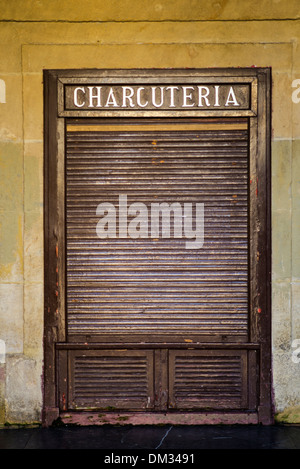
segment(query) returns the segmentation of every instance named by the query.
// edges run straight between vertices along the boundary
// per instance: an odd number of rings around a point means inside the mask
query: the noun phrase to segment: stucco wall
[[[271,66],[273,79],[272,122],[272,240],[273,244],[272,283],[273,384],[275,409],[279,419],[289,422],[300,422],[300,368],[295,351],[300,344],[300,80],[300,21],[300,4],[298,0],[255,0],[251,1],[227,0],[208,2],[204,0],[147,1],[137,0],[98,1],[56,0],[49,1],[27,0],[0,0],[0,261],[0,423],[40,422],[42,403],[43,349],[43,114],[43,69],[84,68],[189,68]]]

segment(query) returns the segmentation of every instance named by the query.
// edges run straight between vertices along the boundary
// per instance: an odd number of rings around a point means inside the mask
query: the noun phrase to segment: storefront
[[[116,422],[126,418],[129,424],[140,418],[153,423],[170,422],[269,423],[273,422],[271,392],[271,205],[270,141],[271,72],[268,68],[218,69],[49,70],[44,72],[45,162],[44,196],[45,232],[44,347],[45,353],[43,422],[49,424],[59,417],[66,422],[82,422],[87,413],[93,423]]]

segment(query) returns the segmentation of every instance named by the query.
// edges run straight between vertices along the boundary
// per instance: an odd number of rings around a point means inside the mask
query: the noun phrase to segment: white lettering
[[[113,105],[114,107],[118,107],[118,105],[115,98],[113,90],[113,88],[110,88],[110,89],[105,106],[106,107],[110,107],[108,106]]]
[[[293,363],[297,363],[296,364],[300,363],[300,339],[295,339],[294,341],[293,339],[292,346],[293,348],[298,347],[297,349],[292,352],[292,359]]]
[[[137,94],[137,105],[140,107],[146,107],[148,105],[148,101],[146,101],[143,105],[141,102],[141,95],[140,97],[141,91],[145,89],[144,87],[140,87],[139,89],[138,87]]]
[[[210,106],[209,99],[208,101],[208,96],[210,92],[208,87],[200,86],[198,86],[199,93],[198,102],[198,106],[201,107],[203,106],[202,102],[203,98],[205,100],[205,104],[208,108]],[[203,95],[203,91],[204,89],[205,93]]]
[[[133,468],[136,465],[138,460],[139,456],[124,455],[120,456],[116,454],[112,453],[110,454],[112,455],[106,455],[104,458],[103,462],[107,464],[117,464],[128,465],[130,464]]]
[[[78,91],[82,91],[83,94],[85,94],[85,89],[82,87],[77,87],[74,91],[74,105],[77,107],[83,107],[85,103],[84,101],[82,104],[79,104],[78,99]]]
[[[159,463],[166,464],[170,461],[169,460],[170,454],[165,453],[165,454],[162,455],[160,454],[155,455],[157,454],[150,453],[148,456],[148,463],[150,464],[154,463],[161,464]]]
[[[204,203],[196,203],[196,211],[193,215],[193,203],[183,203],[183,210],[179,202],[169,204],[165,202],[161,203],[152,203],[151,208],[149,222],[148,219],[149,215],[147,206],[144,203],[136,202],[127,207],[127,195],[119,195],[119,238],[126,238],[128,236],[133,239],[142,238],[148,238],[149,234],[148,224],[151,223],[150,233],[152,238],[157,238],[160,236],[163,238],[181,238],[185,236],[188,240],[194,238],[194,241],[186,241],[186,249],[198,249],[202,247],[204,242]],[[102,203],[97,206],[96,214],[102,217],[96,226],[96,232],[98,237],[102,239],[109,238],[116,238],[116,209],[112,203]],[[171,212],[173,221],[173,228],[171,231]],[[130,221],[128,226],[128,216],[133,217]],[[184,224],[184,235],[183,234],[183,222]]]
[[[175,86],[170,86],[166,88],[166,90],[170,90],[170,103],[169,107],[175,107],[174,100],[174,93],[175,89],[178,90],[179,88]]]
[[[101,216],[107,213],[97,224],[96,229],[97,236],[102,239],[109,238],[116,238],[116,210],[113,204],[109,203],[102,203],[97,206],[96,213],[97,215]]]
[[[204,240],[204,203],[196,203],[196,217],[195,221],[196,225],[195,229],[192,228],[193,216],[193,212],[192,214],[193,209],[191,203],[184,203],[184,233],[187,238],[195,238],[195,242],[186,242],[186,249],[199,249],[203,246]]]
[[[187,103],[187,99],[191,100],[192,98],[192,93],[188,94],[187,93],[188,90],[194,90],[194,87],[190,86],[184,86],[182,87],[183,91],[183,103],[182,107],[192,107],[196,104],[194,103]]]
[[[128,209],[128,215],[136,215],[135,218],[130,221],[128,228],[128,233],[130,237],[134,239],[139,238],[148,238],[148,211],[147,206],[143,203],[138,203],[138,202],[130,205]]]
[[[215,87],[215,100],[214,107],[218,107],[220,106],[219,101],[219,87],[217,84]]]
[[[6,345],[4,340],[0,339],[0,364],[4,364],[6,360]]]
[[[229,104],[233,104],[235,106],[239,106],[238,101],[237,103],[236,97],[233,90],[233,87],[231,87],[229,92],[225,106],[229,106]],[[229,98],[231,97],[232,99]]]
[[[296,104],[300,102],[300,79],[295,79],[294,81],[293,79],[292,86],[293,88],[297,88],[292,94],[292,102]]]
[[[170,205],[167,203],[151,203],[151,237],[155,238],[159,237],[160,213],[162,214],[162,227],[161,232],[162,238],[170,238],[170,223],[171,211],[173,212],[174,218],[174,238],[182,238],[182,211],[180,203],[173,203]]]
[[[126,102],[127,101],[129,101],[129,105],[130,107],[134,107],[134,104],[132,98],[134,94],[134,92],[133,88],[125,86],[122,87],[123,93],[123,102],[122,107],[127,107]],[[127,95],[127,91],[129,91],[129,95]]]
[[[97,101],[97,105],[96,107],[101,107],[101,86],[98,86],[94,87],[90,86],[88,87],[89,91],[89,106],[87,107],[95,107],[92,100],[96,99]],[[96,92],[95,96],[93,93],[93,89],[96,88]]]
[[[2,79],[0,79],[0,103],[5,104],[6,102],[6,85],[4,80]]]
[[[183,108],[191,108],[195,107],[202,108],[235,107],[240,106],[236,94],[234,86],[210,85],[208,86],[201,85],[189,86],[148,86],[99,86],[75,87],[73,94],[74,104],[75,108],[83,108],[87,106],[90,108],[112,107],[117,108],[152,108],[150,107],[167,109],[176,108],[176,106]],[[292,100],[296,103],[300,102],[300,80],[293,80],[293,86],[296,88],[292,95]],[[0,102],[4,100],[3,93],[0,79]],[[181,103],[178,102],[179,96],[182,97]]]
[[[156,91],[157,87],[151,87],[152,89],[152,104],[157,108],[162,106],[163,104],[164,95],[163,90],[164,92],[164,87],[159,87],[160,89],[160,102],[158,105],[156,102]]]
[[[119,195],[119,237],[122,238],[127,238],[127,195]]]

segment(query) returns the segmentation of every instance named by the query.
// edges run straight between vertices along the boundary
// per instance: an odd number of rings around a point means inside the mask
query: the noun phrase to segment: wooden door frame
[[[252,88],[252,98],[253,108],[247,113],[250,120],[250,152],[256,155],[250,173],[250,200],[257,200],[250,207],[252,220],[257,222],[249,227],[250,245],[256,247],[250,251],[250,264],[251,326],[251,342],[259,344],[259,360],[260,364],[259,391],[260,399],[256,419],[247,414],[234,415],[225,413],[207,416],[201,413],[186,414],[169,413],[164,418],[156,413],[144,415],[144,423],[253,423],[273,424],[272,405],[271,340],[271,149],[271,69],[251,68],[247,69],[154,70],[44,70],[44,286],[44,381],[43,426],[49,426],[61,415],[58,404],[57,383],[57,361],[59,357],[56,344],[61,344],[62,351],[66,337],[65,310],[65,210],[64,206],[65,190],[64,167],[65,141],[65,119],[71,114],[63,108],[63,91],[65,83],[88,82],[100,82],[103,77],[130,79],[130,83],[144,83],[148,76],[155,77],[157,83],[161,78],[175,84],[181,76],[191,80],[198,78],[208,80],[213,77],[216,82],[224,79],[229,81],[250,79],[256,86]],[[129,423],[141,423],[142,413],[127,415],[125,421]],[[94,423],[117,423],[115,414],[101,421],[96,419]],[[84,422],[84,418],[77,415],[68,417],[74,422]],[[85,117],[97,117],[97,111],[90,111]],[[213,110],[198,115],[217,116]],[[224,110],[220,115],[229,116]],[[141,343],[134,347],[144,347]],[[165,115],[162,110],[160,117]],[[183,345],[177,344],[177,348]]]

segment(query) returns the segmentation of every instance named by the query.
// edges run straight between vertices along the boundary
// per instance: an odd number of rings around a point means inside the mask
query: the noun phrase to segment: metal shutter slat
[[[120,130],[102,131],[100,126],[89,125],[89,131],[68,124],[66,143],[66,183],[67,323],[69,336],[88,333],[94,335],[118,333],[135,334],[178,334],[182,332],[247,337],[248,329],[248,132],[245,120],[241,131],[240,124],[220,123],[220,130],[209,130],[209,122],[204,130],[190,129],[188,123],[185,130],[161,130],[140,131],[134,126],[129,130]],[[127,194],[129,205],[134,202],[152,203],[201,202],[205,205],[204,246],[198,250],[185,250],[185,239],[163,238],[153,240],[149,238],[100,240],[96,234],[96,206],[102,202],[110,202],[118,208],[119,194]]]

